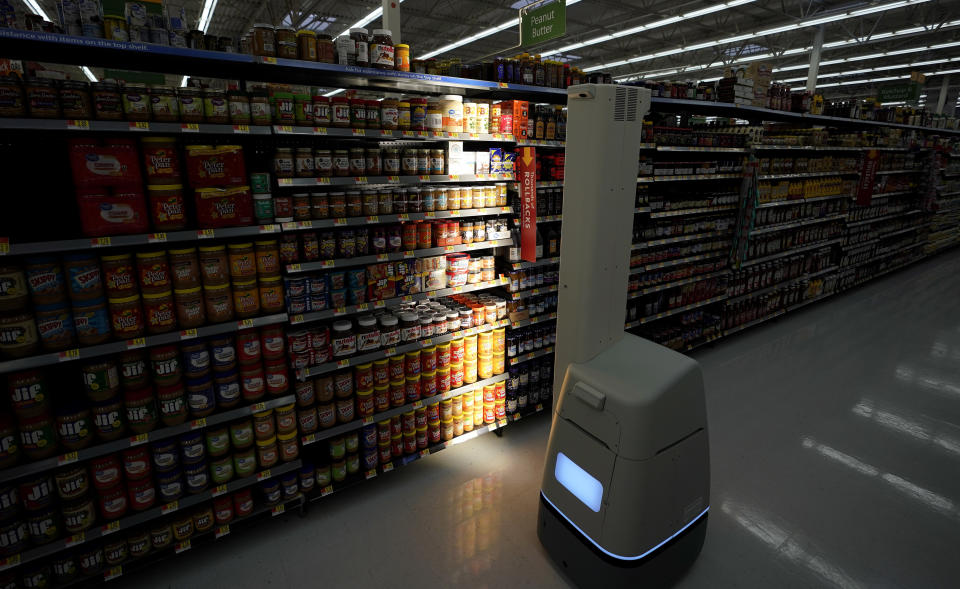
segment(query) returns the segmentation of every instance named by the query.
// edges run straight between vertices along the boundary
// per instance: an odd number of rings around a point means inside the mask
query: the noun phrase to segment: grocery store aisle
[[[960,545],[960,332],[960,253],[954,251],[743,334],[694,354],[703,365],[707,384],[713,465],[712,509],[704,552],[679,587],[956,587],[960,566],[955,547]],[[449,587],[535,587],[566,586],[536,541],[535,525],[540,468],[550,422],[544,415],[507,427],[503,438],[484,436],[315,504],[306,519],[289,514],[176,558],[150,576],[125,575],[124,584],[140,587],[328,586]]]

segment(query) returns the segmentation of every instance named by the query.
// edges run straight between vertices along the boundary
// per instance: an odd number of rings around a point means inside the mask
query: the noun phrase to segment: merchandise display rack
[[[566,90],[278,59],[5,29],[0,31],[0,52],[9,57],[68,64],[151,71],[181,75],[391,91],[437,95],[453,93],[475,98],[528,100],[541,103],[565,103]],[[399,131],[287,125],[247,125],[12,118],[0,120],[0,133],[19,134],[39,131],[60,137],[137,136],[170,135],[180,141],[210,137],[215,142],[247,140],[243,145],[271,145],[278,141],[365,140],[375,142],[404,141],[411,145],[434,142],[484,143],[509,149],[525,145],[537,149],[563,149],[564,142],[527,139],[509,134]],[[103,255],[174,246],[223,245],[244,240],[275,239],[308,231],[447,219],[453,220],[516,214],[512,207],[494,207],[278,222],[242,227],[186,230],[32,242],[0,236],[0,254],[5,261],[38,254],[84,252]],[[495,329],[522,327],[557,318],[554,312],[512,324],[507,319],[314,366],[288,366],[291,393],[166,427],[44,459],[26,462],[0,472],[0,480],[10,482],[68,467],[89,466],[89,461],[197,432],[207,435],[213,430],[300,402],[293,389],[310,377],[328,375],[376,360],[433,347],[460,337],[487,333]],[[383,420],[422,410],[486,386],[503,385],[510,371],[366,417],[359,417],[308,433],[296,433],[300,457],[209,489],[126,517],[104,526],[20,552],[0,561],[0,571],[46,560],[64,550],[207,503],[222,495],[296,473],[316,456],[323,456],[334,440]],[[6,373],[175,344],[267,326],[311,329],[315,324],[407,303],[503,288],[509,282],[502,275],[496,279],[303,313],[279,313],[26,357],[0,361],[0,372]],[[270,187],[275,195],[300,188],[401,186],[482,182],[514,182],[512,173],[493,173],[311,178],[273,178]],[[490,252],[513,245],[513,239],[491,239],[486,241],[371,255],[283,264],[282,276],[293,278],[312,272],[468,252]],[[544,397],[533,405],[443,442],[382,464],[379,472],[387,472],[434,452],[501,428],[510,423],[543,410],[549,399]],[[79,583],[113,579],[153,561],[191,548],[189,538],[171,550],[107,569],[102,577],[88,577]],[[301,494],[276,506],[258,506],[244,521],[268,511],[276,515],[305,497]],[[554,353],[552,345],[509,360],[509,367]],[[519,270],[560,263],[558,257],[509,265]],[[521,301],[557,289],[532,288],[516,297]],[[311,494],[314,499],[342,489],[340,482]],[[541,215],[540,223],[560,223],[561,215]],[[544,187],[561,188],[562,181],[543,182]],[[215,537],[229,533],[229,527],[217,527]],[[375,477],[377,470],[362,473],[361,480]],[[210,536],[209,532],[192,536],[194,540]]]

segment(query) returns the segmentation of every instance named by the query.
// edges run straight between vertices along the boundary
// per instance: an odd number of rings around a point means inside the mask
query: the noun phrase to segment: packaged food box
[[[393,263],[383,263],[367,266],[368,300],[373,301],[389,299],[396,296],[396,279]]]
[[[121,188],[142,191],[142,181],[137,150],[134,141],[122,139],[111,139],[103,141],[88,139],[75,139],[68,142],[69,156],[75,186],[81,189],[90,188]]]
[[[253,208],[252,195],[248,186],[238,186],[230,188],[200,188],[195,191],[195,203],[199,228],[213,228],[250,225],[253,221]]]
[[[148,232],[148,214],[145,199],[142,193],[138,191],[79,190],[77,196],[83,235],[94,237]]]
[[[246,184],[246,173],[241,146],[232,145],[216,146],[192,145],[186,147],[187,172],[190,183],[194,188],[222,186],[234,186]]]

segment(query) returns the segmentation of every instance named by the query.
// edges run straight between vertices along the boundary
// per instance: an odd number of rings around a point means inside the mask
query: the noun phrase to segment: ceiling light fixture
[[[81,66],[81,71],[87,78],[91,82],[98,82],[98,79],[93,73],[87,66]]]
[[[670,49],[650,54],[640,55],[613,63],[618,66],[627,63],[634,63],[711,47],[733,43],[769,34],[778,29],[768,29],[768,30],[728,37],[702,43]],[[852,18],[874,12],[889,10],[925,3],[932,0],[899,0],[901,1],[878,5],[865,9],[832,15],[829,19],[829,23]],[[825,23],[825,17],[819,17],[792,24],[790,30],[796,30]],[[609,63],[606,63],[583,68],[586,73],[616,66]]]
[[[936,50],[960,46],[960,42],[944,43],[855,56],[840,59],[820,61],[821,67],[854,61],[860,61],[896,55]],[[741,64],[764,59],[775,59],[811,52],[812,46],[789,49],[778,54],[770,53],[758,54],[726,62],[719,61],[693,66],[701,71]],[[850,39],[824,44],[824,51],[858,43],[869,43],[895,37],[910,35],[930,31],[933,27],[913,27],[913,28],[874,34],[867,40]],[[655,73],[639,72],[615,77],[616,81],[632,81],[644,78],[656,78],[690,72],[691,67],[657,71]],[[773,69],[774,73],[810,68],[809,64],[797,64]],[[960,26],[960,19],[940,24],[937,30]],[[702,81],[712,81],[720,78],[702,79]]]
[[[519,19],[513,19],[499,25],[486,29],[475,34],[444,46],[419,56],[420,59],[427,59],[454,49],[474,42],[478,40],[508,29],[519,26]],[[566,0],[566,7],[580,2],[582,0]],[[546,57],[548,54],[541,53],[541,56]]]
[[[956,62],[960,61],[960,57],[953,57],[919,62],[905,63],[852,70],[837,72],[825,73],[821,73],[817,76],[817,80],[825,78],[840,77],[905,68],[915,68],[925,66]],[[808,80],[806,76],[803,77],[789,78],[774,80],[778,82],[788,83]]]
[[[212,20],[213,15],[219,0],[205,0],[201,10],[197,28],[207,34],[207,32]]]
[[[658,28],[684,20],[690,19],[725,10],[753,2],[757,0],[734,0],[718,4],[678,16],[669,17],[651,23],[622,30],[585,41],[572,44],[541,53],[542,58],[575,50],[582,47],[594,45]]]
[[[24,2],[33,13],[43,17],[44,20],[53,22],[52,20],[39,5],[35,0],[24,0]]]

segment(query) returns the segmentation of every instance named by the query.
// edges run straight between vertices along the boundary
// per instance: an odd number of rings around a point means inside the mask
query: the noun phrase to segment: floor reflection
[[[860,402],[852,408],[852,412],[856,415],[870,420],[883,427],[911,437],[921,441],[927,442],[939,449],[945,450],[956,456],[960,456],[960,437],[951,434],[940,430],[952,427],[955,431],[957,426],[943,425],[923,416],[915,417],[906,417],[869,398],[862,398]]]
[[[485,587],[483,579],[495,572],[497,559],[503,556],[498,548],[498,538],[510,524],[504,520],[504,514],[510,511],[502,509],[502,486],[501,473],[497,471],[484,476],[468,480],[447,495],[447,507],[450,523],[447,541],[450,548],[448,552],[454,561],[449,563],[449,579],[452,584],[466,584],[472,587]]]

